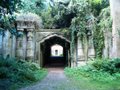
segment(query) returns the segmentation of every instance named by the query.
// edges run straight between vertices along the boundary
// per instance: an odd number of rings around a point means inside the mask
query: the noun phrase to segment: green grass
[[[6,89],[9,90],[15,90],[19,88],[25,87],[25,86],[33,84],[38,81],[42,80],[47,74],[47,70],[40,68],[37,64],[29,62],[27,62],[23,60],[16,60],[12,59],[8,60],[1,59],[0,62],[0,88],[4,90]]]
[[[88,71],[84,70],[83,66],[82,68],[66,68],[65,71],[66,76],[70,77],[69,78],[76,87],[80,88],[80,90],[120,90],[120,73],[119,73],[112,75],[108,74],[110,73],[99,71]]]

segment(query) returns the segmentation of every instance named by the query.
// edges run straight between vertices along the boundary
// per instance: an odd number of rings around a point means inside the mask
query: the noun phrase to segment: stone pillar
[[[17,52],[15,52],[16,50],[15,46],[16,48],[16,36],[14,34],[12,37],[12,42],[11,53],[11,57],[15,58],[13,57],[15,57],[15,53]]]
[[[11,57],[11,44],[12,46],[11,39],[11,33],[7,30],[6,29],[5,34],[3,44],[3,48],[4,48],[3,52],[5,52],[3,54],[4,58]]]
[[[0,59],[3,55],[3,36],[4,35],[0,34]]]
[[[77,44],[76,46],[77,42],[77,40],[74,45],[74,49],[72,46],[71,48],[72,52],[71,50],[72,54],[71,59],[71,67],[76,67],[77,65],[77,57],[78,59],[77,55],[78,57],[77,52]]]
[[[24,29],[23,41],[23,55],[25,56],[23,56],[26,61],[27,51],[27,33]]]
[[[112,34],[110,31],[105,31],[104,34],[104,40],[105,46],[103,52],[103,57],[108,58],[112,57],[110,56],[112,43],[111,40],[112,42],[112,36],[111,38]]]
[[[95,51],[94,47],[93,38],[91,35],[89,38],[88,46],[89,44],[88,51],[88,58],[92,59],[95,58]]]
[[[18,34],[16,42],[17,46],[16,44],[16,50],[17,48],[16,53],[16,57],[19,59],[24,59],[23,56],[23,29],[18,29]]]
[[[34,58],[34,48],[33,35],[33,29],[29,29],[28,31],[27,38],[27,60],[33,60]]]
[[[78,66],[82,66],[86,64],[85,59],[84,50],[83,49],[82,42],[79,36],[78,39],[77,43],[78,42],[77,44],[78,48],[77,47],[78,52],[77,50],[78,54]]]
[[[113,21],[113,25],[112,36],[113,37],[112,42],[113,40],[112,50],[111,57],[114,58],[120,58],[120,0],[110,0],[111,13]]]
[[[6,57],[11,57],[12,55],[12,50],[11,52],[12,46],[12,36],[10,32],[8,30],[7,32],[6,35],[7,33],[6,42],[7,40],[6,45]]]

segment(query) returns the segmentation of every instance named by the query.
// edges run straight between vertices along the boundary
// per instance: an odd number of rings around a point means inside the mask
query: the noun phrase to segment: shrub
[[[119,68],[120,63],[120,59],[118,58],[114,59],[95,59],[94,61],[90,62],[86,65],[78,68],[79,67],[75,68],[65,68],[65,71],[66,75],[71,76],[69,77],[81,78],[81,76],[83,77],[92,79],[94,82],[94,80],[102,82],[108,82],[118,79],[116,78],[120,79],[120,66]]]
[[[37,64],[25,61],[26,60],[18,60],[12,59],[8,59],[4,60],[6,59],[1,59],[0,62],[0,79],[8,80],[7,79],[10,81],[10,86],[11,84],[13,88],[15,84],[18,88],[19,87],[22,85],[25,85],[30,83],[35,82],[41,79],[46,75],[46,70],[42,69],[40,69],[40,68]],[[42,78],[38,78],[38,77],[42,77]]]
[[[95,69],[100,70],[102,66],[103,62],[103,60],[99,59],[97,59],[93,61],[92,65]]]
[[[94,60],[92,64],[91,65],[97,70],[108,72],[108,73],[113,74],[119,72],[120,72],[120,59],[118,58],[114,59],[108,59],[110,60],[106,59],[108,60],[104,59],[100,59]]]
[[[5,67],[0,67],[0,79],[8,78],[9,74],[9,70]]]

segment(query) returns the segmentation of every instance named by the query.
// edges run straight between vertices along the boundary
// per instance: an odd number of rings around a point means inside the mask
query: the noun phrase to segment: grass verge
[[[65,68],[65,71],[64,69],[66,76],[68,76],[70,80],[71,80],[73,84],[81,90],[120,90],[120,70],[119,65],[120,65],[119,63],[120,61],[117,59],[112,61],[111,60],[109,61],[110,60],[106,61],[97,61],[97,60],[92,62],[92,63],[86,65],[86,66],[74,68]]]
[[[87,72],[80,71],[80,69],[74,68],[66,68],[65,71],[66,76],[70,77],[69,78],[76,87],[80,88],[80,90],[120,90],[120,77],[119,79],[114,76],[111,76],[107,78],[107,79],[106,81],[106,77],[102,76],[99,76],[99,73],[95,73],[90,76],[89,74],[91,73]],[[94,78],[99,78],[99,80],[97,79]],[[111,79],[111,77],[113,78],[115,79]],[[94,75],[96,74],[96,76]]]

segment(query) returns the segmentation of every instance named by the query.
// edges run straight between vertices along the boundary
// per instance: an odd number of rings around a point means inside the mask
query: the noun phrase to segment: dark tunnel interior
[[[69,55],[68,57],[69,53],[70,43],[66,41],[66,40],[56,36],[52,37],[44,41],[41,45],[42,57],[43,55],[42,60],[43,60],[42,63],[43,63],[42,66],[45,67],[63,67],[68,66],[68,63],[69,59],[68,61],[69,57],[68,59]],[[63,56],[51,56],[51,46],[55,45],[56,44],[57,44],[63,47]]]

